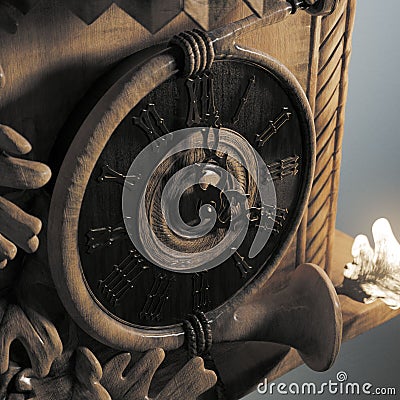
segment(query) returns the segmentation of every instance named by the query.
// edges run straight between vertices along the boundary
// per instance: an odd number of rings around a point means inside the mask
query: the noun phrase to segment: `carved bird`
[[[368,239],[365,235],[359,235],[355,238],[352,249],[353,262],[347,264],[344,271],[344,275],[347,279],[357,283],[366,296],[363,300],[366,303],[371,303],[379,299],[386,303],[392,309],[400,309],[400,245],[393,233],[390,224],[384,217],[375,221],[372,227],[372,232],[375,245],[374,249],[371,248]]]

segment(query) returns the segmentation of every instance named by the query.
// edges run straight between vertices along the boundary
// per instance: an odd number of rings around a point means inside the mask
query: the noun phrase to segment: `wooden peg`
[[[8,153],[15,155],[21,155],[26,154],[30,152],[32,148],[30,143],[21,135],[13,129],[9,127],[4,125],[0,125],[0,149]]]
[[[15,245],[0,234],[0,269],[4,268],[7,264],[7,261],[10,260],[14,259],[17,253],[17,249]]]
[[[36,189],[45,185],[51,179],[51,171],[49,167],[44,164],[38,162],[16,158],[2,153],[0,156],[0,169],[1,173],[0,178],[0,186],[3,186],[18,189]]]
[[[42,224],[39,219],[28,214],[12,203],[4,198],[0,197],[0,232],[7,237],[7,238],[25,251],[29,253],[35,252],[37,250],[39,243],[37,236],[42,228]],[[15,252],[8,244],[8,249],[10,256]],[[0,239],[0,253],[1,255],[2,243]]]
[[[0,89],[3,89],[5,86],[6,81],[4,72],[2,67],[0,64]]]

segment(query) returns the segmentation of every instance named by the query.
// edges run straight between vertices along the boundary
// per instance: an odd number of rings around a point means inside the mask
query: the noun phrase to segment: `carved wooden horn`
[[[333,285],[326,273],[319,267],[313,264],[301,264],[287,281],[287,285],[279,291],[271,292],[268,285],[249,303],[238,305],[228,317],[225,313],[210,323],[214,334],[214,342],[239,341],[258,341],[273,342],[288,345],[297,349],[304,362],[312,369],[318,371],[327,370],[333,363],[339,351],[342,337],[342,317],[339,300]]]

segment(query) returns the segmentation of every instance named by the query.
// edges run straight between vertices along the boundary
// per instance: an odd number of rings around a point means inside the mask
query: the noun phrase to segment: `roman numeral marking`
[[[281,180],[288,176],[294,176],[298,173],[299,161],[299,156],[295,155],[295,156],[288,157],[278,161],[272,163],[267,165],[270,175],[267,180]]]
[[[154,279],[152,287],[150,292],[147,296],[146,301],[139,316],[142,320],[153,321],[160,321],[161,317],[162,310],[169,298],[169,291],[172,284],[175,280],[175,276],[169,276],[163,272],[159,272]]]
[[[131,289],[133,289],[136,281],[143,272],[149,268],[145,263],[145,261],[139,253],[135,250],[131,250],[129,255],[119,264],[114,266],[113,271],[103,280],[99,280],[99,288],[101,292],[110,305],[114,307],[124,298]]]
[[[274,224],[272,228],[258,224],[254,226],[258,228],[266,230],[269,230],[274,233],[278,234],[283,225],[286,220],[289,213],[288,209],[284,208],[279,208],[275,206],[268,205],[264,205],[259,209],[262,215],[267,217],[268,220],[273,221]]]
[[[125,227],[122,223],[114,227],[106,227],[90,229],[86,235],[88,239],[87,244],[88,247],[87,252],[90,254],[105,247],[108,247],[126,238],[127,238],[127,232]]]
[[[244,106],[247,102],[250,91],[254,85],[256,80],[255,76],[253,75],[249,80],[249,81],[242,97],[240,100],[239,104],[232,119],[232,122],[235,126],[239,121],[239,117],[242,110]]]
[[[135,182],[139,180],[140,180],[140,174],[138,175],[134,175],[128,176],[118,172],[113,169],[107,164],[102,167],[102,171],[100,176],[98,177],[98,181],[101,182],[113,182],[117,183],[121,185],[126,185],[130,187],[134,186]],[[126,179],[128,178],[129,180]]]
[[[233,256],[235,261],[235,264],[239,271],[241,275],[241,278],[246,278],[248,273],[251,272],[252,266],[251,266],[245,261],[245,257],[241,256],[238,252],[235,252]]]
[[[287,107],[283,107],[281,112],[274,120],[270,120],[266,129],[260,134],[256,134],[256,143],[258,147],[262,147],[273,135],[275,135],[284,124],[289,121],[292,114],[289,112]]]
[[[210,289],[208,278],[208,273],[206,270],[205,272],[197,273],[193,275],[193,311],[206,311],[211,302],[209,295],[209,287]]]
[[[134,125],[136,125],[142,129],[146,135],[150,143],[160,138],[164,141],[172,139],[172,135],[169,131],[165,124],[164,120],[157,111],[155,104],[149,103],[146,108],[141,111],[139,116],[132,119]]]
[[[188,110],[186,124],[189,127],[202,124],[210,126],[219,127],[220,125],[219,118],[219,114],[215,106],[215,99],[213,85],[214,79],[211,72],[206,72],[192,79],[187,79],[185,83],[187,89],[188,99]]]

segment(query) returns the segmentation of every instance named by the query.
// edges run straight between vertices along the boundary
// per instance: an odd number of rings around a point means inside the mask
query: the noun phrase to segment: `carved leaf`
[[[18,364],[11,362],[9,366],[9,369],[4,374],[0,375],[0,399],[5,399],[7,395],[8,392],[9,394],[9,386],[21,369],[21,368]]]
[[[9,369],[10,347],[14,340],[19,340],[25,348],[30,359],[33,371],[37,376],[42,377],[47,375],[54,360],[62,354],[62,344],[56,329],[51,322],[36,312],[26,307],[23,308],[14,304],[8,304],[5,299],[0,299],[0,306],[0,374],[4,374]]]
[[[19,393],[28,394],[30,399],[63,400],[111,400],[110,396],[104,388],[99,383],[102,376],[102,369],[100,363],[90,350],[80,346],[75,352],[69,351],[65,353],[55,361],[47,377],[41,379],[36,377],[32,369],[25,369],[18,374],[16,380],[16,389]]]
[[[78,348],[77,353],[75,371],[78,383],[74,385],[72,400],[111,400],[111,397],[100,383],[102,376],[102,369],[100,364],[94,355],[87,348]]]
[[[21,189],[35,189],[41,187],[47,183],[51,176],[51,170],[44,164],[11,156],[10,154],[20,156],[29,153],[31,149],[30,143],[18,133],[8,126],[0,125],[0,168],[1,172],[0,179],[0,186]],[[17,252],[17,246],[29,253],[35,252],[40,244],[37,236],[41,229],[42,225],[39,219],[26,213],[7,199],[0,197],[0,268],[4,268],[9,260],[13,260]]]
[[[136,363],[128,368],[132,356],[128,353],[118,354],[106,364],[102,373],[101,365],[91,351],[86,348],[78,348],[75,352],[69,351],[55,360],[48,376],[39,379],[31,368],[18,372],[15,379],[16,383],[12,396],[26,395],[31,399],[66,400],[149,400],[149,390],[154,374],[164,359],[164,351],[160,349],[155,349],[148,352]],[[217,379],[214,372],[205,370],[203,360],[197,356],[188,362],[153,400],[174,400],[178,399],[193,400],[216,384]]]
[[[101,381],[102,385],[108,390],[113,400],[126,400],[130,399],[145,400],[149,400],[149,390],[151,382],[156,371],[164,359],[165,355],[163,349],[154,349],[146,353],[134,366],[127,369],[128,365],[131,361],[131,357],[129,353],[124,353],[115,357],[106,364],[103,370],[103,378]],[[204,368],[204,362],[199,356],[190,360],[175,376],[157,396],[154,400],[177,400],[175,399],[195,400],[200,395],[215,385],[217,379],[215,373]]]

